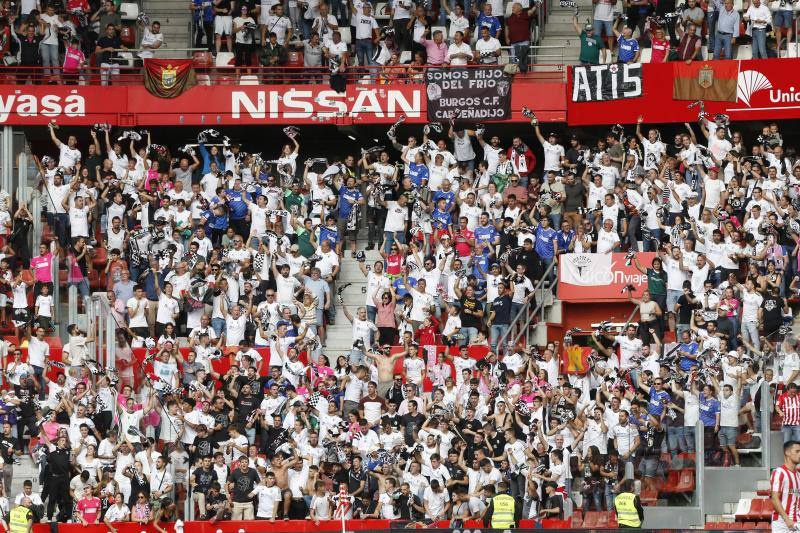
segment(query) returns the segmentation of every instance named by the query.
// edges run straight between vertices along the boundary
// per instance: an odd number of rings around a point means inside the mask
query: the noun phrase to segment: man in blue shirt
[[[480,242],[485,243],[489,243],[495,246],[499,245],[500,241],[500,237],[495,226],[489,223],[489,213],[483,212],[480,216],[480,225],[474,229],[474,238],[476,245]]]
[[[442,183],[442,189],[434,192],[432,197],[435,204],[440,199],[445,199],[446,203],[445,208],[448,212],[452,212],[455,204],[455,198],[456,200],[455,192],[450,189],[450,183],[446,178]]]
[[[626,26],[620,33],[615,24],[614,33],[617,37],[619,47],[618,54],[618,63],[635,63],[639,61],[640,51],[638,41],[632,37],[632,29]],[[619,18],[616,23],[619,24]]]
[[[715,394],[713,387],[707,383],[699,395],[699,419],[703,424],[706,435],[712,439],[706,442],[713,442],[713,435],[709,435],[712,427],[714,432],[718,431],[720,423],[720,403]]]
[[[342,238],[338,231],[333,215],[330,214],[325,217],[325,226],[320,226],[318,242],[322,242],[324,240],[329,240],[332,248],[335,248]]]
[[[649,393],[649,401],[647,410],[649,415],[659,421],[666,407],[666,406],[671,400],[670,394],[665,390],[663,380],[656,376],[653,380],[653,385],[648,388],[648,386],[640,382],[640,388]]]
[[[220,246],[222,242],[222,237],[225,233],[228,227],[228,215],[226,206],[222,203],[218,203],[201,214],[201,222],[205,227],[207,233],[210,233],[211,240],[214,247]]]
[[[543,271],[548,269],[553,262],[558,249],[557,238],[557,233],[550,225],[549,212],[542,215],[534,234],[536,238],[534,248],[535,252],[539,255]],[[554,271],[550,275],[551,279],[555,273]]]
[[[499,38],[500,31],[502,27],[498,18],[492,14],[492,8],[491,3],[487,2],[484,5],[483,11],[479,14],[476,20],[476,27],[478,28],[487,27],[491,36],[495,38]]]
[[[244,199],[245,197],[249,200],[250,198],[247,192],[242,189],[242,178],[238,175],[234,181],[234,185],[233,189],[226,189],[225,194],[229,210],[230,222],[230,226],[234,228],[235,233],[246,239],[249,237],[250,228],[246,218],[248,214],[248,206]]]
[[[679,362],[680,369],[685,372],[688,372],[693,366],[698,366],[697,358],[697,354],[699,347],[697,343],[692,341],[690,331],[686,330],[682,332],[681,338],[681,342],[678,348]]]
[[[202,48],[203,35],[206,37],[206,46],[209,52],[213,52],[214,48],[214,20],[215,16],[212,2],[208,0],[193,0],[192,5],[193,14],[196,26],[195,48]]]
[[[561,231],[558,232],[556,241],[558,253],[567,253],[570,245],[576,234],[574,230],[571,227],[571,223],[567,220],[563,220],[561,224]]]
[[[337,226],[341,244],[343,245],[345,238],[349,239],[351,251],[351,256],[355,258],[356,252],[356,245],[358,226],[358,211],[355,211],[356,217],[354,224],[349,222],[354,209],[358,210],[360,206],[365,204],[365,199],[362,194],[356,186],[356,181],[354,177],[348,177],[345,182],[345,185],[339,188],[339,193],[338,216]],[[337,247],[337,252],[341,255],[343,250]]]

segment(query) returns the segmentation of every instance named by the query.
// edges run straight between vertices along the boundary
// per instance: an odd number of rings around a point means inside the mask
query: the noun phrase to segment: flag
[[[562,369],[563,373],[581,375],[586,374],[589,370],[588,356],[594,351],[589,347],[574,345],[565,346],[562,356]]]
[[[144,59],[144,84],[150,93],[160,98],[173,98],[178,96],[188,89],[195,85],[196,81],[192,59]]]
[[[724,101],[735,102],[737,98],[738,61],[697,61],[687,65],[683,62],[673,62],[673,100],[685,100]]]

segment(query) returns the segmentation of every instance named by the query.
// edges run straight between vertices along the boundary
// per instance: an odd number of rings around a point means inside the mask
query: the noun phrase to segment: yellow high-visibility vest
[[[31,513],[30,509],[23,506],[18,506],[10,511],[9,528],[10,533],[27,533],[28,529],[28,523]]]
[[[620,493],[615,497],[614,502],[617,515],[618,524],[622,526],[637,528],[641,527],[641,521],[637,510],[634,503],[635,495],[632,493]]]
[[[492,499],[493,505],[493,511],[491,521],[491,529],[506,529],[512,527],[514,523],[515,508],[516,502],[514,498],[506,494],[499,494]]]

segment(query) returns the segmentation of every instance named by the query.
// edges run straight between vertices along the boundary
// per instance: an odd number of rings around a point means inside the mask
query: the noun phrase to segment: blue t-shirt
[[[476,254],[473,258],[471,264],[473,268],[472,273],[478,280],[480,287],[485,283],[484,273],[488,272],[489,268],[489,254],[487,249],[484,249],[484,252],[480,254]]]
[[[665,404],[669,402],[671,398],[670,394],[666,390],[657,391],[655,387],[651,387],[649,394],[648,414],[658,418],[661,416],[665,408]]]
[[[247,192],[243,190],[237,191],[233,189],[226,189],[225,192],[228,197],[228,206],[231,220],[243,220],[246,216],[248,212],[248,208],[243,199],[245,196],[249,200],[250,198]]]
[[[535,235],[536,239],[535,242],[535,250],[542,259],[552,259],[555,254],[555,249],[556,231],[550,227],[545,228],[540,225],[536,227]]]
[[[686,357],[681,357],[679,363],[681,370],[685,372],[690,370],[693,366],[698,366],[699,363],[694,359]],[[688,352],[689,354],[696,355],[699,348],[697,343],[693,342],[687,344],[681,343],[678,350]]]
[[[498,235],[497,229],[491,223],[486,226],[477,226],[474,231],[474,237],[476,242],[486,242],[493,243]]]
[[[446,201],[445,209],[449,211],[455,202],[455,193],[452,191],[437,191],[433,193],[432,197],[434,205],[436,205],[439,199],[444,198]]]
[[[701,392],[699,396],[699,418],[705,427],[714,427],[716,424],[716,414],[720,412],[720,402],[715,397],[705,398],[704,394]]]
[[[228,215],[218,216],[214,214],[212,210],[206,210],[201,213],[201,218],[206,218],[206,222],[205,224],[206,230],[213,230],[211,229],[223,230],[227,229],[228,225]]]
[[[618,39],[619,48],[618,57],[620,62],[628,63],[633,61],[639,48],[638,42],[635,38],[627,39],[620,35]]]
[[[571,230],[565,234],[563,231],[557,231],[557,242],[559,250],[568,250],[569,244],[574,236],[576,231]]]
[[[324,240],[330,241],[332,248],[339,242],[340,238],[338,231],[336,227],[330,228],[326,226],[321,226],[320,228],[319,239],[320,243]]]
[[[437,208],[433,210],[431,215],[433,228],[439,230],[447,229],[452,221],[452,217],[451,213],[447,212],[442,212]]]
[[[395,290],[397,297],[400,298],[404,297],[409,291],[402,278],[398,278],[393,282],[393,286]],[[416,286],[417,278],[408,277],[408,281],[410,286]]]
[[[353,206],[359,201],[362,196],[361,192],[356,189],[349,189],[343,186],[339,190],[339,219],[346,219],[350,216]]]
[[[496,16],[488,16],[481,12],[478,17],[476,23],[478,30],[483,27],[489,28],[489,32],[491,37],[497,37],[499,31],[501,27],[499,20]]]
[[[423,179],[426,183],[429,178],[429,171],[428,167],[424,164],[419,164],[412,161],[409,165],[409,177],[411,181],[415,188],[420,188],[423,184]]]
[[[193,0],[193,4],[198,7],[202,6],[204,2],[208,2],[210,4],[208,6],[198,10],[194,11],[194,20],[196,21],[200,19],[201,13],[204,22],[208,23],[213,22],[215,17],[213,8],[211,4],[208,0]]]

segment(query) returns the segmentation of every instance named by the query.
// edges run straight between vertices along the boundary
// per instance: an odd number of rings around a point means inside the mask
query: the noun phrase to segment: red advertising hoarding
[[[800,58],[783,58],[779,59],[735,61],[711,61],[701,62],[704,68],[699,70],[697,83],[707,84],[722,81],[728,74],[731,64],[735,63],[737,74],[736,101],[705,101],[705,111],[711,115],[722,113],[729,115],[732,121],[800,119],[800,82],[796,73],[800,67]],[[619,100],[575,102],[573,98],[573,75],[569,72],[567,105],[568,111],[568,123],[572,125],[585,125],[627,123],[635,123],[639,115],[643,115],[646,123],[696,122],[698,115],[698,107],[688,108],[690,100],[674,100],[673,95],[673,79],[675,75],[674,63],[643,64],[641,79],[642,87],[641,96]]]
[[[105,122],[120,126],[185,125],[205,126],[242,125],[323,124],[347,125],[394,123],[400,115],[406,115],[408,123],[426,123],[428,119],[425,86],[421,84],[349,85],[345,94],[337,93],[324,84],[309,85],[236,85],[196,86],[174,98],[165,99],[154,96],[142,85],[108,86],[0,85],[0,125],[43,125],[54,119],[60,124],[82,126]],[[565,84],[559,81],[515,82],[512,91],[512,121],[528,121],[520,114],[523,107],[531,107],[541,120],[551,122],[566,122]]]
[[[647,277],[633,265],[626,265],[626,254],[620,253],[605,254],[586,253],[582,254],[562,254],[559,258],[558,298],[567,302],[603,302],[626,301],[628,297],[627,292],[622,290],[628,285],[634,286],[638,295],[647,287]],[[643,267],[649,267],[656,253],[649,252],[636,254]]]

